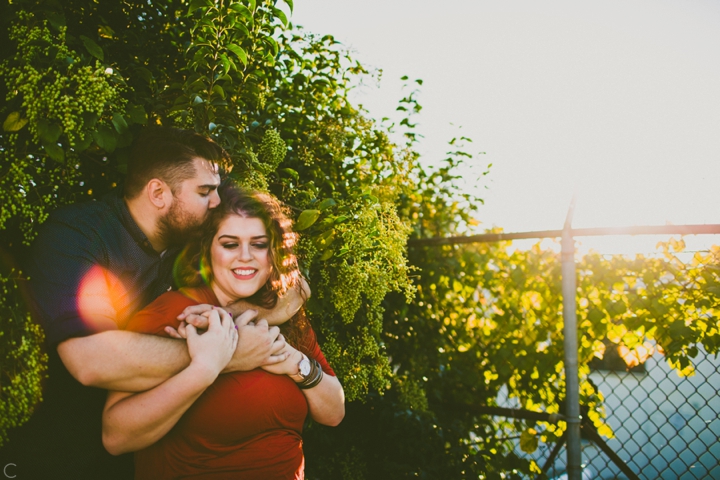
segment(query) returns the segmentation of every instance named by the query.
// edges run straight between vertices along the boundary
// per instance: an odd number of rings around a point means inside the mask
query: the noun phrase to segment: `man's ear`
[[[155,178],[150,180],[146,186],[146,193],[151,203],[159,210],[169,207],[172,201],[172,193],[169,185],[160,179]]]

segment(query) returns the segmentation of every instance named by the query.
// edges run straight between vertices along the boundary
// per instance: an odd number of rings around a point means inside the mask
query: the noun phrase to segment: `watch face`
[[[311,366],[309,360],[304,355],[303,358],[300,362],[299,365],[299,372],[302,377],[307,377],[309,374],[311,370]]]

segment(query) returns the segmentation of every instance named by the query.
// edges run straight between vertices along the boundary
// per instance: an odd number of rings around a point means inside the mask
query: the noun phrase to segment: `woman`
[[[237,343],[237,330],[224,310],[216,309],[206,314],[210,325],[206,333],[198,334],[190,324],[185,328],[191,362],[186,369],[154,389],[141,393],[109,392],[103,418],[103,443],[113,455],[136,450],[136,478],[154,479],[187,477],[221,479],[303,479],[304,463],[301,434],[307,412],[316,422],[336,426],[344,417],[344,396],[342,387],[324,358],[302,310],[280,328],[287,340],[287,359],[280,363],[250,371],[219,375],[231,357]],[[301,278],[292,248],[296,238],[277,202],[266,195],[246,192],[229,183],[220,188],[221,204],[211,212],[203,231],[208,233],[180,257],[178,274],[186,288],[164,294],[133,318],[127,327],[132,330],[166,336],[165,326],[179,327],[176,316],[188,306],[205,303],[225,307],[241,299],[269,309],[288,288],[298,288]]]

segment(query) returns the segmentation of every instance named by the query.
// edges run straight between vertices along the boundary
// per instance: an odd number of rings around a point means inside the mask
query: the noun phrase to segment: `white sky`
[[[419,133],[425,135],[420,150],[428,164],[443,158],[447,141],[459,133],[472,138],[471,152],[487,152],[475,158],[481,168],[492,162],[488,189],[478,191],[485,202],[478,215],[483,228],[498,225],[508,231],[561,229],[574,187],[579,191],[574,227],[711,223],[720,223],[720,2],[713,0],[608,0],[589,2],[553,0],[448,0],[444,2],[421,0],[296,0],[292,21],[313,33],[330,34],[356,52],[354,56],[367,66],[384,70],[380,87],[359,89],[354,100],[369,109],[373,117],[392,116],[402,95],[400,76],[423,79]],[[468,189],[484,184],[468,174]]]

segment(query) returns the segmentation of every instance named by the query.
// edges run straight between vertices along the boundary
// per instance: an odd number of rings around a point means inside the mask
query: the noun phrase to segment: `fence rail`
[[[686,235],[709,234],[720,234],[720,224],[699,224],[697,225],[674,225],[652,226],[610,227],[570,229],[571,237],[590,236],[623,235]],[[464,236],[426,238],[409,240],[408,244],[415,246],[432,246],[475,243],[490,243],[504,241],[526,239],[559,238],[563,236],[564,230],[547,230],[543,231],[498,233],[492,233]]]

